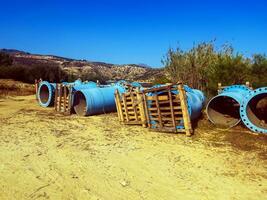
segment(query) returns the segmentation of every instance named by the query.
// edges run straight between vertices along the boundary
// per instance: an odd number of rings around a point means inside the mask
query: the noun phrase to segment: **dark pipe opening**
[[[248,102],[246,110],[247,116],[251,122],[252,123],[256,126],[260,128],[267,129],[267,93],[262,93],[264,94],[259,94],[255,96]]]
[[[81,116],[85,116],[86,114],[86,107],[87,107],[86,103],[86,99],[83,93],[79,91],[77,91],[74,95],[74,102],[73,100],[74,105],[74,109],[76,113],[77,114]]]
[[[40,93],[39,96],[41,103],[45,104],[46,103],[48,102],[49,98],[49,90],[47,85],[42,85],[40,89]]]
[[[236,125],[241,121],[239,111],[240,106],[238,102],[234,99],[230,97],[226,96],[219,96],[214,98],[213,98],[208,105],[207,110],[207,114],[210,120],[215,124],[221,126],[228,127],[232,127]]]

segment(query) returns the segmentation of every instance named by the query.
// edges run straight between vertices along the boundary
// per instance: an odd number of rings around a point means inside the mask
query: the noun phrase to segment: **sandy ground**
[[[0,199],[117,199],[208,199],[267,199],[267,137],[252,134],[240,126],[230,131],[215,128],[203,118],[198,125],[194,136],[189,138],[184,135],[157,133],[138,126],[125,126],[118,123],[116,113],[89,117],[65,116],[55,113],[52,108],[46,109],[39,107],[35,101],[34,96],[0,99]]]

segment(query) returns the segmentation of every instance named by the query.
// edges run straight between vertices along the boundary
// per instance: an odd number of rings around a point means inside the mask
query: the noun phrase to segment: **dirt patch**
[[[267,182],[266,137],[261,135],[253,135],[241,126],[228,130],[216,128],[204,118],[197,124],[194,137],[190,137],[180,134],[167,134],[150,131],[139,126],[130,126],[122,125],[118,122],[116,113],[87,117],[79,117],[75,115],[67,116],[55,113],[53,108],[41,108],[35,101],[34,96],[6,98],[0,104],[0,199],[138,199],[199,199],[256,199],[265,199],[267,192]]]

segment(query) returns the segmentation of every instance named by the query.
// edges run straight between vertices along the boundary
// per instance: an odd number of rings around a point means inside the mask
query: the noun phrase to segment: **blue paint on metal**
[[[119,85],[120,84],[115,84],[115,85],[108,87],[101,88],[81,89],[77,90],[74,95],[74,109],[76,113],[77,114],[83,116],[95,115],[98,114],[107,113],[111,112],[116,111],[116,107],[114,95],[117,88],[120,93],[121,93],[125,92],[125,88]]]
[[[39,104],[43,107],[47,107],[55,105],[54,104],[54,98],[56,86],[56,83],[50,83],[46,81],[42,81],[44,82],[41,82],[38,89],[38,93],[37,95]],[[91,81],[87,82],[83,82],[79,79],[73,82],[63,82],[60,84],[67,85],[72,85],[72,91],[68,91],[71,93],[77,90],[82,89],[96,88],[97,86],[97,84],[96,83]]]
[[[123,80],[121,80],[117,82],[112,85],[117,86],[124,88],[126,88],[122,91],[124,92],[119,91],[120,95],[122,93],[128,92],[130,90],[128,89],[135,88],[139,88],[140,91],[144,90],[143,89],[142,85],[138,82],[130,82]]]
[[[244,98],[244,100],[241,105],[240,110],[240,115],[243,122],[251,131],[261,133],[267,134],[267,127],[266,120],[264,123],[265,125],[260,124],[262,123],[260,119],[253,113],[252,109],[256,109],[256,105],[252,105],[253,103],[253,99],[254,101],[257,100],[255,99],[260,97],[259,101],[260,100],[264,98],[267,98],[267,87],[261,87],[263,88],[259,88],[253,91],[250,91],[248,95]]]
[[[39,85],[37,97],[38,97],[38,101],[40,105],[40,106],[45,107],[52,106],[54,103],[54,93],[56,85],[55,83],[50,83],[46,81],[42,81]]]
[[[137,87],[142,88],[142,85],[138,82],[133,82],[130,84],[134,87]]]
[[[190,116],[191,120],[195,120],[200,117],[202,109],[204,105],[205,100],[205,96],[202,91],[190,88],[189,86],[185,85],[184,84],[184,88],[186,92],[187,100],[188,111]],[[184,129],[183,120],[180,120],[176,123],[180,125],[177,125],[176,128],[179,129]],[[150,121],[152,128],[156,128],[157,121],[151,120]],[[163,93],[164,92],[158,92],[156,93],[152,92],[147,94],[149,96],[154,96],[155,94],[159,95]],[[165,85],[160,84],[152,87],[153,88],[157,88],[163,86],[167,86]],[[176,95],[180,92],[177,90],[172,90],[171,92]],[[148,108],[149,106],[150,108],[152,101],[147,101]],[[149,118],[153,118],[153,116],[149,115]]]
[[[232,127],[238,124],[241,120],[241,119],[238,113],[239,113],[239,107],[242,103],[244,99],[249,93],[251,89],[244,85],[234,85],[226,87],[219,93],[219,94],[211,99],[208,103],[206,109],[207,115],[210,121],[215,124],[220,125],[224,125],[230,127]],[[227,113],[227,108],[224,109],[222,106],[232,106],[231,110],[235,110],[233,116],[231,116],[231,113]],[[228,101],[229,102],[222,105],[223,100],[224,102]],[[223,113],[219,112],[221,111],[225,112]],[[239,116],[236,116],[236,112],[237,114]],[[218,109],[214,108],[217,107]]]
[[[75,81],[73,85],[73,90],[75,91],[79,90],[84,89],[96,88],[97,86],[97,84],[95,82],[91,81],[82,83],[78,82]]]

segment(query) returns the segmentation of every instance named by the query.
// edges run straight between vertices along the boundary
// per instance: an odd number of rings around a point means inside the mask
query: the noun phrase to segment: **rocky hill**
[[[46,64],[50,66],[59,66],[65,71],[69,74],[75,76],[84,77],[84,75],[96,76],[100,76],[106,80],[116,80],[123,79],[127,80],[144,81],[152,81],[156,78],[162,76],[164,70],[160,69],[157,69],[145,66],[146,65],[128,64],[120,65],[112,64],[101,62],[92,62],[85,60],[79,60],[67,58],[51,55],[45,55],[33,54],[21,51],[10,49],[0,49],[0,51],[9,54],[13,60],[13,64],[18,65],[20,64],[32,66],[40,64]]]

